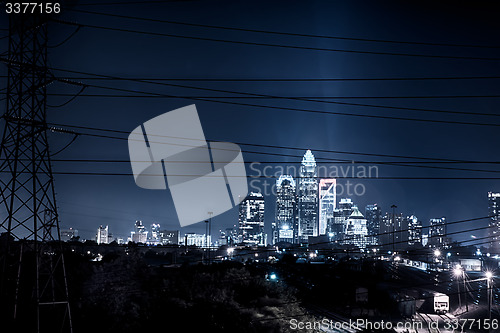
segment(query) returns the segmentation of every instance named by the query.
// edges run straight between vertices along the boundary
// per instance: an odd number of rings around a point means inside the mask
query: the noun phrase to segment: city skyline
[[[318,195],[315,204],[308,206],[311,212],[315,212],[318,217],[315,222],[318,232],[308,236],[315,237],[328,234],[331,242],[339,242],[344,245],[343,237],[352,240],[351,244],[364,248],[368,245],[372,246],[381,245],[386,248],[392,243],[403,245],[410,245],[422,244],[426,246],[437,248],[444,248],[455,239],[447,236],[448,228],[446,217],[429,219],[429,224],[424,226],[421,220],[415,214],[406,215],[402,212],[398,213],[395,217],[387,211],[383,217],[380,207],[376,204],[365,205],[364,215],[350,198],[339,198],[337,207],[336,188],[336,180],[316,177],[316,164],[312,152],[307,149],[302,160],[302,172],[308,171],[307,177],[298,177],[307,179],[312,176],[317,187],[315,191],[310,191],[306,194]],[[276,182],[276,190],[275,201],[277,214],[274,219],[266,223],[271,225],[272,231],[268,234],[264,233],[265,219],[265,205],[264,196],[260,193],[249,193],[248,197],[239,204],[239,212],[238,221],[234,225],[237,229],[238,238],[235,244],[266,246],[282,242],[287,242],[295,244],[308,243],[308,238],[299,238],[300,216],[298,205],[299,191],[292,176],[288,175],[281,175]],[[498,228],[495,223],[498,219],[498,200],[500,193],[488,192],[488,208],[491,219],[487,233],[495,235]],[[153,245],[159,237],[150,238],[142,222],[138,220],[135,224],[135,229],[127,240],[132,242]],[[319,232],[321,223],[320,218],[322,209],[322,198],[326,199],[332,210],[326,224],[323,232]],[[161,226],[153,222],[151,226],[151,234],[159,234]],[[222,229],[220,235],[209,234],[212,240],[216,239],[213,245],[221,245],[217,239],[223,236]],[[106,243],[101,240],[100,231],[103,227],[99,226],[96,238],[97,243]],[[144,234],[140,239],[133,236],[138,233]],[[361,226],[354,226],[359,221],[363,221]],[[107,240],[108,230],[107,225],[105,231]],[[185,231],[186,235],[195,233]],[[397,207],[393,206],[393,214]],[[115,240],[121,240],[118,236]],[[334,227],[338,225],[341,229]]]
[[[80,97],[70,104],[71,112],[48,111],[53,123],[129,132],[139,124],[169,110],[196,103],[207,140],[255,144],[262,146],[242,145],[251,192],[259,188],[258,170],[293,166],[297,172],[303,152],[309,149],[314,151],[318,168],[335,166],[340,175],[361,167],[378,167],[378,179],[357,182],[365,187],[364,195],[355,198],[360,208],[376,203],[386,211],[394,204],[405,214],[416,214],[426,225],[430,218],[445,216],[452,221],[488,215],[483,196],[488,192],[498,192],[500,186],[493,167],[483,163],[466,163],[493,161],[494,157],[488,147],[497,141],[496,128],[491,126],[446,123],[451,120],[468,123],[489,121],[487,114],[498,108],[493,98],[429,98],[434,95],[483,95],[495,92],[495,79],[432,80],[431,77],[494,76],[487,60],[414,57],[306,50],[280,50],[272,47],[210,43],[203,40],[189,45],[202,48],[211,45],[206,54],[187,52],[182,40],[157,37],[154,41],[123,33],[84,29],[59,48],[51,50],[51,61],[56,68],[80,71],[90,78],[86,94],[102,94],[94,74],[110,75],[118,78],[142,76],[189,79],[238,79],[259,81],[212,81],[192,81],[197,89],[145,83],[113,79],[100,84],[114,88],[184,96],[209,93],[206,89],[242,91],[251,94],[274,94],[283,97],[318,96],[324,103],[282,98],[279,104],[270,101],[255,103],[249,95],[248,106],[189,99],[110,97]],[[135,188],[129,164],[126,144],[120,140],[111,140],[81,134],[78,139],[53,160],[61,227],[77,227],[82,237],[92,238],[98,225],[109,225],[117,236],[128,237],[128,221],[143,220],[147,223],[159,223],[171,229],[179,228],[170,193],[148,192]],[[382,8],[366,2],[353,19],[347,19],[352,9],[348,4],[331,3],[319,13],[309,4],[298,28],[294,16],[286,16],[279,23],[266,13],[251,7],[246,10],[272,31],[291,31],[304,29],[313,35],[316,28],[328,35],[353,29],[361,35],[384,36],[390,40],[426,40],[438,44],[443,40],[474,44],[487,44],[488,36],[495,36],[488,20],[476,20],[466,29],[458,17],[471,13],[457,7],[454,15],[446,7],[434,6],[434,12],[422,11],[422,6],[406,4],[415,11],[447,27],[429,35],[431,28],[415,31],[420,21],[393,8]],[[395,45],[400,53],[431,54],[488,57],[487,49],[444,46]],[[85,24],[106,25],[105,17],[66,12],[64,18]],[[137,59],[147,54],[152,63],[163,61],[165,52],[177,66],[168,67],[130,66]],[[214,13],[213,20],[220,18],[229,26],[254,25],[253,21],[240,21],[226,8]],[[342,47],[354,50],[377,48],[390,52],[390,47],[378,42],[344,41]],[[179,19],[209,21],[202,13],[211,11],[208,5],[188,15],[182,5],[173,12]],[[233,225],[237,218],[237,208],[213,219],[214,228],[223,229]],[[49,95],[53,93],[75,93],[71,87],[56,83],[48,88],[49,100],[56,104],[65,102],[64,97]],[[157,13],[151,8],[141,7],[138,12],[130,12],[130,6],[117,8],[118,14],[156,17]],[[54,25],[50,27],[51,38],[64,40],[69,28],[63,25]],[[114,48],[106,41],[111,35],[116,43],[134,44],[132,55]],[[335,95],[348,103],[410,108],[406,111],[387,108],[336,104]],[[478,115],[441,114],[412,109],[430,109],[469,112],[477,111]],[[384,13],[398,29],[384,30],[376,17]],[[266,195],[266,221],[275,217],[274,199]],[[68,136],[52,133],[54,147],[64,146]],[[331,47],[325,39],[310,39],[309,46]],[[407,117],[446,121],[441,123],[393,119]],[[358,117],[338,114],[370,114],[389,118]],[[203,222],[185,230],[192,232],[204,231]],[[294,13],[298,4],[287,4],[287,13]],[[83,47],[91,39],[99,51]],[[395,177],[422,177],[422,180],[391,179]],[[59,76],[79,76],[75,73],[58,71]],[[345,187],[347,180],[339,177],[336,183]],[[292,109],[310,109],[327,113],[296,111]],[[156,23],[145,24],[147,28],[156,29]],[[405,77],[410,80],[378,80]],[[479,221],[478,226],[488,226],[488,221]],[[400,98],[420,95],[428,98]],[[229,53],[229,62],[220,60]],[[265,233],[272,234],[269,222]],[[458,74],[456,64],[464,64]],[[85,160],[83,164],[65,160]],[[255,127],[263,134],[256,137]],[[489,14],[475,8],[475,13]],[[270,7],[277,9],[280,4],[274,3]],[[182,69],[190,67],[189,75]],[[491,172],[458,170],[487,170]],[[286,81],[268,81],[274,78]],[[112,163],[97,160],[118,161]]]
[[[490,1],[464,2],[334,0],[288,1],[162,1],[89,2],[84,0],[53,3],[4,3],[0,25],[0,110],[3,132],[0,147],[0,295],[0,326],[8,332],[119,332],[156,331],[287,332],[313,325],[315,331],[369,331],[385,322],[384,332],[478,332],[500,328],[500,162],[498,155],[500,116],[500,59],[498,5]],[[474,322],[464,330],[454,323]],[[317,327],[325,322],[342,327]]]

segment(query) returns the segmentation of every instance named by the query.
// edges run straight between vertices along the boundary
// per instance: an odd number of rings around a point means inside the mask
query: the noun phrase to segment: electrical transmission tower
[[[12,328],[7,332],[72,332],[72,328],[64,259],[62,251],[47,133],[46,116],[46,87],[52,80],[47,63],[47,17],[39,14],[11,14],[9,18],[9,44],[8,57],[1,59],[8,65],[7,106],[3,119],[5,123],[0,149],[0,262],[2,275],[0,281],[0,326]]]

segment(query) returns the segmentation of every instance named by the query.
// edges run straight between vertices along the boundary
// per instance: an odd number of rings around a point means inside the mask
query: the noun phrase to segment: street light
[[[492,297],[492,285],[491,287],[493,277],[493,273],[490,271],[486,271],[485,275],[487,280],[487,284],[488,302],[488,308],[489,318],[491,322],[491,315]]]
[[[462,268],[461,265],[457,264],[454,269],[453,271],[455,276],[457,280],[457,284],[459,301],[459,308],[461,309],[462,304],[461,301],[461,296],[459,279],[463,274]]]
[[[233,254],[235,249],[233,248],[228,248],[227,251],[228,256],[232,259]]]
[[[433,264],[435,268],[436,271],[438,271],[438,268],[439,258],[441,255],[441,251],[439,249],[435,249],[433,253],[434,257]]]

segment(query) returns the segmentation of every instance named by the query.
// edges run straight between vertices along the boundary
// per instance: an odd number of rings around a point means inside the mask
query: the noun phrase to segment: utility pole
[[[491,322],[491,317],[492,299],[492,280],[493,276],[491,272],[488,271],[486,274],[487,286],[487,290],[488,308],[489,319]]]
[[[463,283],[464,289],[463,287],[464,291],[464,299],[466,306],[466,312],[470,311],[469,310],[468,308],[467,293],[466,282],[465,278],[466,280],[465,268],[463,271]]]
[[[208,225],[208,239],[209,243],[213,243],[211,241],[211,227],[213,212],[208,212],[209,216]],[[208,261],[210,265],[211,263],[211,244],[208,244]]]
[[[72,332],[72,326],[65,267],[62,251],[54,185],[47,133],[48,129],[46,121],[47,98],[46,87],[54,80],[48,69],[47,54],[47,25],[48,15],[32,14],[9,14],[9,48],[7,58],[0,59],[8,66],[8,77],[3,135],[0,146],[0,217],[1,249],[0,258],[2,274],[0,278],[0,321],[3,327],[19,332]]]
[[[394,256],[395,250],[395,220],[396,222],[395,215],[395,210],[397,207],[396,205],[392,205],[391,207],[393,211],[393,215],[392,213],[393,219],[393,224],[392,241],[392,252]]]
[[[209,263],[209,247],[208,243],[209,225],[209,220],[205,220],[206,231],[205,232],[205,262],[208,263]]]

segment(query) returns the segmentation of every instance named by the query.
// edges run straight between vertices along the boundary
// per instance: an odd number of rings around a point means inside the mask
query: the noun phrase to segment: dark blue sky
[[[422,54],[461,57],[500,58],[498,10],[478,2],[471,6],[460,2],[382,1],[180,1],[141,4],[85,5],[88,1],[76,4],[75,9],[146,18],[230,27],[329,36],[430,43],[488,45],[496,48],[483,48],[411,44],[397,44],[278,35],[177,25],[82,13],[63,9],[60,19],[83,24],[179,35],[250,42],[375,52]],[[121,98],[81,96],[62,108],[49,108],[49,122],[130,131],[142,123],[165,112],[195,103],[207,140],[305,148],[300,151],[242,146],[245,161],[297,166],[307,148],[320,158],[366,161],[402,161],[401,159],[316,152],[322,150],[482,161],[499,161],[499,127],[409,121],[311,113],[171,98]],[[139,34],[83,27],[64,45],[50,50],[50,65],[56,68],[121,77],[157,78],[366,78],[500,76],[500,61],[403,56],[281,48]],[[127,237],[137,218],[148,224],[159,223],[166,229],[180,229],[168,191],[145,190],[136,186],[131,176],[56,175],[56,187],[62,227],[76,227],[83,238],[92,238],[99,224],[107,224],[115,236]],[[366,194],[352,199],[364,210],[365,204],[378,203],[386,211],[394,203],[404,214],[415,214],[427,224],[428,218],[446,216],[450,221],[487,216],[487,191],[500,191],[499,180],[396,180],[376,179],[356,181],[366,187]],[[469,80],[356,81],[318,82],[168,82],[182,85],[278,96],[319,97],[371,97],[467,95],[499,95],[500,79]],[[342,102],[493,114],[498,116],[464,115],[331,104],[292,100],[262,99],[222,99],[226,101],[333,112],[466,122],[500,124],[499,98],[409,98],[335,99]],[[56,159],[85,159],[128,160],[127,141],[81,136]],[[438,164],[447,167],[497,170],[493,173],[379,165],[379,177],[499,177],[499,165],[477,164]],[[179,96],[230,96],[222,93],[126,81],[81,80],[89,84]],[[130,173],[129,163],[61,162],[55,161],[55,172],[76,172]],[[64,24],[50,23],[51,45],[64,40],[75,28]],[[237,223],[236,209],[214,218],[213,231]],[[49,93],[77,93],[78,87],[53,82],[48,89]],[[70,140],[71,136],[56,133],[51,135],[52,151],[56,151]],[[274,214],[274,196],[266,196],[266,222],[268,233]],[[117,94],[121,92],[88,87],[83,94]],[[451,231],[486,225],[485,221],[454,226]],[[295,155],[296,158],[254,154],[250,150]],[[68,97],[50,96],[49,105],[64,103]],[[202,232],[205,225],[199,224],[180,230]],[[7,50],[7,38],[0,41],[0,51]],[[82,75],[55,72],[58,76]],[[468,239],[470,233],[455,238]],[[2,27],[8,26],[3,14]]]

